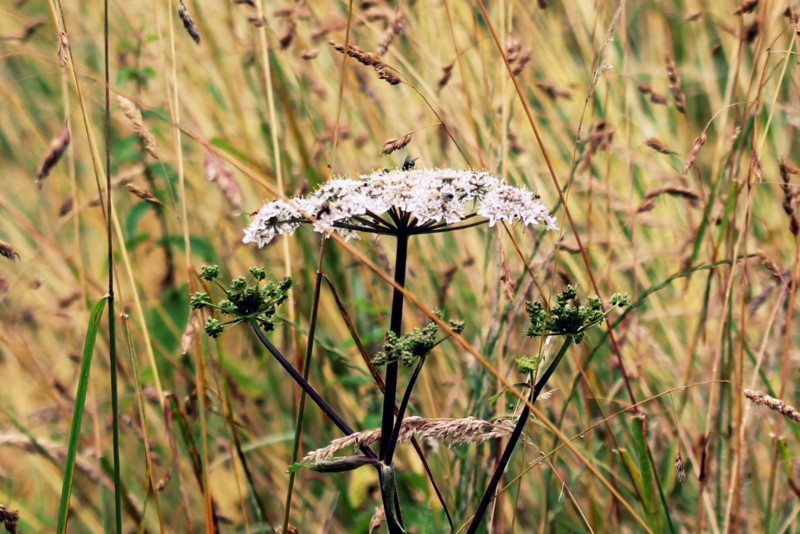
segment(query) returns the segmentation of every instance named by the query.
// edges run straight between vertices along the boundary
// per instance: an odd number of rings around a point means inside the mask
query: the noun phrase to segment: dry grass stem
[[[310,60],[316,58],[319,52],[319,50],[315,48],[313,49],[309,49],[301,51],[300,56],[302,59],[306,60]]]
[[[770,396],[765,393],[756,390],[745,388],[743,391],[744,396],[752,402],[756,404],[765,406],[798,423],[800,423],[800,412],[795,408],[776,398]]]
[[[18,530],[19,514],[18,510],[9,508],[4,505],[0,504],[0,522],[2,522],[5,528],[5,530],[11,534],[17,534]]]
[[[405,18],[402,13],[397,12],[394,17],[391,23],[386,30],[382,38],[377,47],[376,51],[379,56],[385,55],[394,38],[402,33],[405,28]]]
[[[656,138],[651,137],[645,141],[646,145],[657,152],[664,154],[671,155],[678,154],[676,152],[667,146],[667,145]]]
[[[135,133],[141,138],[145,148],[152,156],[158,159],[155,137],[147,129],[144,125],[142,115],[138,107],[130,100],[125,97],[120,95],[117,100],[124,114],[132,124]]]
[[[180,0],[178,12],[179,17],[182,21],[185,29],[192,39],[199,45],[201,41],[201,37],[198,29],[182,0]]]
[[[503,437],[509,435],[513,430],[513,423],[506,421],[499,423],[492,423],[472,417],[457,419],[444,418],[426,419],[416,416],[408,416],[403,421],[399,436],[398,443],[406,443],[413,437],[446,441],[451,445],[471,443],[479,444],[489,440]],[[376,443],[381,439],[381,428],[355,433],[332,441],[328,446],[310,452],[303,458],[302,463],[312,465],[329,459],[338,452],[349,447],[358,448]]]
[[[705,131],[703,131],[700,136],[696,138],[690,151],[685,165],[680,176],[684,177],[688,174],[689,170],[693,167],[695,163],[700,150],[707,140],[707,136]]]
[[[681,88],[681,80],[679,75],[673,58],[671,54],[665,54],[665,62],[669,83],[668,88],[669,88],[674,100],[676,108],[681,114],[686,114],[685,103],[685,96]]]
[[[45,179],[55,165],[56,165],[63,155],[71,140],[71,135],[68,126],[64,125],[56,136],[52,140],[37,172],[37,182],[41,187],[41,181]]]
[[[239,213],[243,202],[243,194],[241,188],[235,178],[231,169],[226,165],[224,161],[211,152],[207,151],[204,158],[204,167],[206,178],[215,183],[235,213]]]
[[[387,155],[395,151],[403,148],[408,145],[412,138],[414,132],[411,132],[401,137],[389,139],[382,144],[380,148],[379,153],[383,155]]]
[[[11,244],[3,240],[0,240],[0,254],[13,262],[19,260],[20,256],[18,252],[14,248]]]

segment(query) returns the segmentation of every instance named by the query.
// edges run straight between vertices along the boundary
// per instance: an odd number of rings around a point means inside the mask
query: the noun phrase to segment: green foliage
[[[192,309],[215,308],[223,315],[232,317],[230,321],[223,322],[213,317],[208,319],[205,326],[206,335],[216,338],[223,332],[225,326],[255,319],[259,326],[265,331],[270,331],[274,328],[277,308],[287,299],[292,283],[289,277],[277,282],[264,282],[266,275],[265,269],[253,267],[249,270],[255,282],[251,284],[244,276],[233,279],[227,288],[218,282],[220,271],[218,265],[201,267],[200,277],[204,280],[215,283],[225,294],[227,298],[219,301],[215,306],[207,293],[199,291],[190,296],[190,305]]]
[[[526,307],[529,318],[529,323],[527,335],[533,337],[540,336],[571,335],[578,344],[583,338],[585,331],[599,323],[609,312],[603,312],[601,300],[597,297],[591,297],[587,299],[587,305],[580,305],[577,298],[577,289],[573,286],[569,286],[555,296],[556,303],[548,310],[543,301],[527,302]],[[611,299],[612,305],[616,307],[623,307],[629,304],[629,300],[625,295],[614,294]]]
[[[373,361],[377,365],[384,365],[390,362],[398,362],[405,367],[413,366],[422,358],[426,357],[439,342],[435,339],[439,331],[439,327],[437,323],[430,321],[422,328],[417,328],[406,334],[399,336],[391,331],[387,332],[384,349],[377,354]],[[449,327],[456,333],[461,333],[465,326],[463,321],[449,320]],[[439,311],[435,311],[437,317],[442,318],[443,314]]]

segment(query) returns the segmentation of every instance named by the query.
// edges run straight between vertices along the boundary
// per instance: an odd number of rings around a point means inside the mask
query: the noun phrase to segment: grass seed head
[[[198,29],[182,0],[180,0],[178,12],[179,17],[182,21],[185,29],[192,39],[199,45],[201,41],[201,37]]]
[[[41,182],[48,176],[52,169],[62,157],[71,140],[71,133],[66,123],[52,140],[37,172],[37,182],[41,188]]]

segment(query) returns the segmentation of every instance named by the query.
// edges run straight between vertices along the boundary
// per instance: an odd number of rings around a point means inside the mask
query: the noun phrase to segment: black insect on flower
[[[416,158],[412,159],[408,156],[407,155],[403,163],[402,168],[403,171],[408,171],[413,169],[415,165],[415,161],[419,158]]]

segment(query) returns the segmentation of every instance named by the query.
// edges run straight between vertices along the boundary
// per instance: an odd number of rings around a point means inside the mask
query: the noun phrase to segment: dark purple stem
[[[296,369],[292,365],[268,339],[254,320],[249,321],[252,328],[261,342],[278,362],[289,374],[292,378],[312,400],[341,431],[347,435],[354,434],[353,430],[323,398],[316,391],[303,377],[301,373]],[[361,451],[367,456],[371,458],[376,458],[375,453],[367,447],[361,447]]]
[[[537,382],[530,394],[529,401],[525,405],[487,487],[484,493],[468,528],[465,534],[475,534],[493,498],[506,467],[522,433],[530,413],[530,405],[534,404],[542,390],[560,362],[573,340],[572,336],[567,336],[565,343],[544,374]]]

